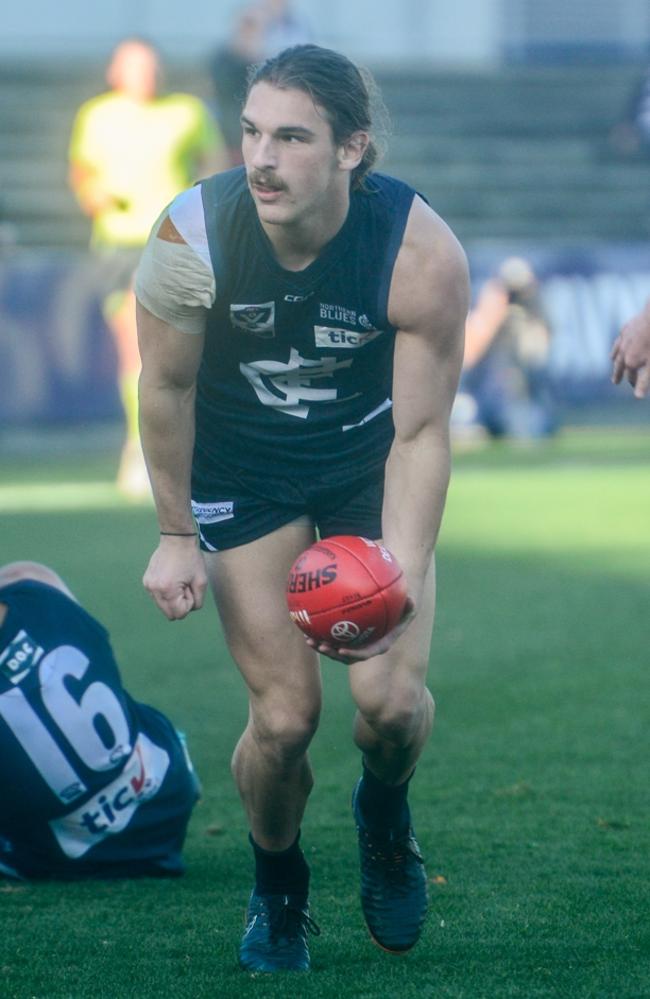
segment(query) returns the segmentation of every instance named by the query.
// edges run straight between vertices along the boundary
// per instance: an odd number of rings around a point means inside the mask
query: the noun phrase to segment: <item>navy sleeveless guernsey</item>
[[[0,876],[6,868],[26,877],[71,877],[152,874],[182,874],[181,850],[190,814],[197,798],[197,786],[183,745],[169,720],[154,708],[133,700],[123,688],[106,629],[78,604],[56,588],[25,579],[0,589],[0,599],[9,609],[0,630]]]
[[[390,398],[395,330],[386,316],[391,279],[415,191],[404,183],[378,173],[368,176],[364,189],[352,193],[348,215],[341,229],[308,267],[295,273],[280,266],[259,220],[242,167],[202,181],[202,196],[211,259],[216,281],[216,300],[208,318],[205,346],[197,387],[194,481],[199,487],[213,460],[243,471],[272,476],[309,474],[326,464],[335,479],[339,471],[385,462],[393,435]]]

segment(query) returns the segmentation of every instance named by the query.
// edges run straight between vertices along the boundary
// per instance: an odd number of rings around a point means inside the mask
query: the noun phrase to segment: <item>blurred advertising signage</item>
[[[2,426],[118,420],[122,417],[117,386],[115,349],[102,314],[103,279],[98,261],[88,255],[58,255],[25,251],[0,261],[0,418]],[[515,255],[525,257],[534,268],[553,334],[549,372],[562,390],[595,393],[606,390],[609,380],[611,343],[622,325],[650,298],[650,246],[643,244],[600,244],[584,248],[508,245],[501,243],[468,248],[474,291],[497,271],[504,258]]]

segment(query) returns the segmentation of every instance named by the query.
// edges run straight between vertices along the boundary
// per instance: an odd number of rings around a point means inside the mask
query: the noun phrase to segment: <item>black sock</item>
[[[260,847],[249,833],[249,840],[253,849],[255,861],[255,888],[258,894],[300,895],[306,900],[309,888],[309,867],[299,846],[300,833],[289,848],[283,851],[269,851]]]
[[[363,777],[360,783],[357,795],[357,803],[364,820],[371,829],[381,832],[395,831],[401,834],[407,831],[410,824],[410,813],[407,800],[408,788],[412,774],[401,784],[396,786],[385,784],[368,769],[364,762],[363,767]]]

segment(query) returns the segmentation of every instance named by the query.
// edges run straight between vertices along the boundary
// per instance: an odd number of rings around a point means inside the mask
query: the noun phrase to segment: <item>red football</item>
[[[340,647],[361,647],[380,638],[393,628],[402,616],[407,594],[403,572],[395,557],[381,544],[362,537],[341,535],[327,538],[313,544],[298,557],[291,568],[287,582],[287,601],[291,618],[302,631],[316,640]]]

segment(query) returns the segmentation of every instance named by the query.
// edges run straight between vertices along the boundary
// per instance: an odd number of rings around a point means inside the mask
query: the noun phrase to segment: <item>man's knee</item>
[[[423,729],[429,729],[432,723],[435,705],[431,694],[418,677],[411,677],[389,684],[383,689],[370,689],[357,699],[357,705],[362,718],[381,739],[386,740],[397,746],[407,746],[416,738],[421,736]]]
[[[320,703],[307,703],[299,705],[274,701],[273,703],[258,703],[253,705],[251,713],[251,726],[253,736],[265,755],[274,758],[280,763],[284,762],[288,763],[304,755],[317,729],[320,716]]]

